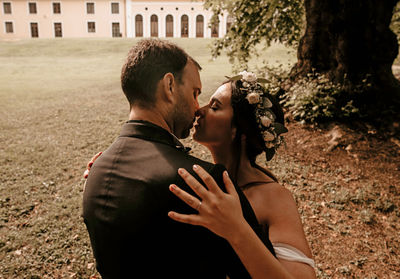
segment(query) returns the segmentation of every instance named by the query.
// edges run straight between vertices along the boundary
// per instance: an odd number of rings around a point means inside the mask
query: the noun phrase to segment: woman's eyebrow
[[[212,99],[211,97],[210,103],[212,103],[216,102],[221,105],[222,105],[221,101],[214,97]]]

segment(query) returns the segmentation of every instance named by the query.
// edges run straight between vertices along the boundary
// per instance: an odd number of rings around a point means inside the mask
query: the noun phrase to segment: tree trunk
[[[300,41],[298,51],[298,61],[292,70],[291,77],[295,80],[311,72],[324,73],[331,81],[344,85],[346,89],[346,94],[355,100],[356,105],[363,107],[373,118],[383,110],[399,111],[400,103],[400,83],[394,76],[391,68],[394,60],[398,54],[398,45],[396,36],[389,28],[391,21],[393,10],[398,0],[305,0],[306,18],[307,25],[305,33]],[[362,84],[366,78],[371,85],[368,89],[364,88],[359,92],[355,93],[356,86]]]

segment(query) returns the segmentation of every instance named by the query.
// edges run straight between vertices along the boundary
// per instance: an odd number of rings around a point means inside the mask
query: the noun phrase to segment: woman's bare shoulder
[[[261,224],[268,224],[270,233],[270,238],[272,242],[285,243],[295,247],[310,257],[311,253],[305,237],[303,227],[296,203],[291,192],[286,188],[276,182],[260,184],[256,187],[254,187],[248,197],[252,205],[258,219]]]
[[[280,184],[274,181],[267,181],[264,183],[258,183],[256,186],[250,187],[244,191],[246,195],[253,207],[260,222],[263,223],[267,221],[267,219],[269,224],[274,218],[279,218],[280,212],[289,210],[292,214],[297,212],[297,206],[294,200],[291,192]]]

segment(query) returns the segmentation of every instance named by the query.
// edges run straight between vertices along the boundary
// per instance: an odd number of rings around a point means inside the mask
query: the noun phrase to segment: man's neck
[[[171,133],[172,133],[171,129],[166,120],[161,114],[160,112],[156,110],[146,109],[135,107],[131,109],[129,117],[129,120],[142,120],[150,122],[154,124],[163,128]]]

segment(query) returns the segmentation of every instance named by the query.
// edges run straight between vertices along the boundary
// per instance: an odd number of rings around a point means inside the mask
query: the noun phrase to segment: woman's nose
[[[196,111],[195,115],[197,116],[195,117],[200,117],[204,116],[205,112],[205,108],[208,106],[204,106],[202,107],[197,110]]]

